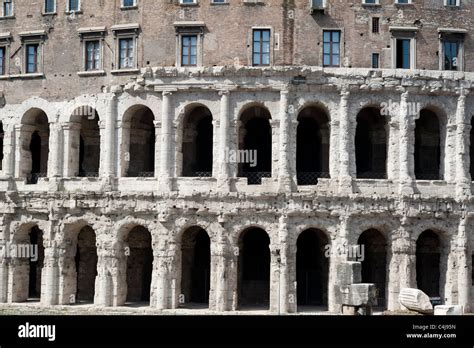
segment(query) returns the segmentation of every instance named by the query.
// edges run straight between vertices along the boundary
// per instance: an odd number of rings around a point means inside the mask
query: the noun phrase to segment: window
[[[459,43],[455,41],[444,41],[443,43],[444,57],[444,70],[458,70],[459,64]]]
[[[372,33],[379,33],[380,29],[379,30],[380,24],[380,18],[378,17],[373,17],[372,20]]]
[[[340,38],[341,34],[340,31],[323,31],[323,66],[328,67],[340,67]]]
[[[460,6],[460,0],[444,0],[445,4],[445,6]]]
[[[195,35],[183,35],[182,38],[182,44],[181,65],[184,66],[197,66],[197,36]]]
[[[49,13],[55,13],[56,11],[56,1],[54,0],[45,0],[44,7],[44,13],[48,14]]]
[[[4,0],[3,3],[3,16],[5,17],[9,17],[13,16],[13,0]]]
[[[270,29],[254,29],[253,32],[253,57],[252,61],[254,66],[266,66],[270,65]]]
[[[395,0],[395,3],[398,4],[407,4],[411,3],[411,0]]]
[[[6,73],[6,48],[4,47],[0,47],[0,75],[5,75]]]
[[[122,7],[132,7],[136,6],[136,0],[122,0]]]
[[[125,69],[134,68],[135,57],[134,50],[134,38],[123,38],[119,39],[119,69]]]
[[[88,71],[100,70],[101,66],[101,49],[100,40],[94,40],[92,41],[86,41],[85,46],[85,70]]]
[[[396,68],[406,69],[410,69],[411,54],[410,52],[411,40],[409,39],[397,39],[396,42]]]
[[[225,4],[226,2],[226,0],[212,0],[211,3],[214,4]]]
[[[39,44],[27,44],[26,47],[26,73],[36,73],[40,70],[38,68],[39,62]]]
[[[373,53],[372,56],[372,68],[378,69],[380,64],[379,63],[380,57],[379,53]]]
[[[375,4],[373,5],[379,4],[379,0],[363,0],[363,4],[370,4],[368,5]]]
[[[76,12],[80,10],[80,0],[68,0],[68,11],[71,12]]]
[[[474,254],[472,255],[471,272],[471,283],[473,287],[474,285]]]
[[[180,0],[180,4],[196,4],[196,0]]]

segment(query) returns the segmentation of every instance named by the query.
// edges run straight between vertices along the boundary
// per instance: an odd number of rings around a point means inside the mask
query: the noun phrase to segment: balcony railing
[[[126,177],[133,178],[152,178],[156,175],[155,174],[154,172],[149,172],[143,171],[145,172],[128,172]]]
[[[99,177],[99,173],[97,172],[80,172],[78,176],[78,177],[85,178],[97,178]]]
[[[40,178],[44,178],[47,177],[47,173],[32,173],[27,176],[27,185],[32,185],[37,184]]]
[[[240,177],[246,177],[249,185],[261,185],[262,183],[262,178],[271,178],[271,172],[243,172],[245,173],[241,173]]]
[[[330,177],[329,172],[299,172],[298,171],[297,176],[298,185],[303,186],[316,185],[318,184],[318,180],[322,178],[327,179],[331,178]]]
[[[416,176],[416,180],[441,180],[441,178],[439,174],[437,173],[417,173]]]
[[[381,172],[360,172],[362,173],[357,173],[357,179],[375,179],[386,180],[387,178],[387,173]]]

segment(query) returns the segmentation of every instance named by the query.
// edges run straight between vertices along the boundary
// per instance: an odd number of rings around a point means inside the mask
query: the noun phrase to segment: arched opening
[[[29,258],[29,266],[28,299],[34,301],[39,301],[41,294],[41,281],[44,259],[43,232],[36,226],[31,228],[29,235],[30,253]]]
[[[37,109],[30,109],[24,116],[22,120],[22,127],[20,132],[21,150],[21,156],[22,164],[20,170],[20,175],[27,177],[27,184],[36,184],[39,178],[47,176],[48,168],[49,144],[49,125],[47,116],[44,111]]]
[[[3,148],[4,142],[4,133],[3,124],[4,123],[0,122],[0,170],[3,170],[3,166],[4,150],[4,146]]]
[[[90,226],[86,226],[80,230],[77,239],[77,246],[75,258],[76,271],[77,275],[77,279],[76,302],[94,302],[95,286],[95,282],[97,274],[97,266],[98,258],[96,246],[96,236],[94,231]]]
[[[202,106],[195,108],[185,116],[183,123],[182,156],[182,176],[187,177],[212,177],[213,153],[213,132],[212,115],[209,109]]]
[[[366,179],[387,179],[386,165],[387,155],[387,145],[386,122],[379,109],[372,107],[368,107],[361,110],[357,117],[357,124],[355,140],[356,156],[357,178]]]
[[[316,185],[319,178],[329,178],[329,147],[330,141],[329,120],[326,112],[321,108],[312,106],[306,108],[301,111],[298,117],[297,138],[297,152],[296,156],[297,174],[298,185]]]
[[[300,234],[297,241],[296,271],[297,273],[297,302],[298,306],[323,306],[327,311],[328,299],[328,286],[329,260],[325,255],[326,246],[330,243],[325,233],[317,229],[308,229]]]
[[[471,180],[474,181],[474,117],[471,117],[471,121],[470,140],[470,168]]]
[[[260,106],[253,106],[245,110],[240,117],[241,125],[239,131],[239,151],[236,155],[236,160],[239,164],[239,177],[246,177],[249,185],[260,185],[262,182],[262,178],[270,178],[272,169],[272,131],[270,123],[271,116],[268,110]]]
[[[239,307],[252,306],[269,306],[270,282],[270,248],[269,250],[270,240],[268,234],[263,230],[259,228],[250,228],[242,233],[239,242],[239,277],[238,281],[239,297]]]
[[[204,304],[209,304],[210,278],[211,259],[210,252],[210,239],[206,231],[199,227],[191,227],[183,234],[182,241],[182,264],[181,287],[181,292],[184,297],[185,302]]]
[[[416,244],[416,269],[417,287],[431,297],[440,297],[440,279],[441,245],[439,235],[430,229],[422,233],[419,237]]]
[[[417,180],[441,180],[441,175],[440,168],[441,160],[440,125],[438,116],[434,112],[424,108],[420,113],[420,118],[416,120],[415,137],[415,175]]]
[[[358,244],[364,247],[363,252],[364,258],[362,262],[362,283],[372,283],[376,285],[377,291],[378,307],[386,307],[386,285],[387,263],[387,244],[384,236],[377,229],[369,229],[361,234],[358,240]]]
[[[128,246],[127,271],[127,302],[150,302],[150,295],[153,264],[153,255],[150,232],[145,228],[141,226],[137,226],[129,232],[126,242]]]
[[[73,115],[72,122],[76,122],[80,127],[79,134],[73,139],[75,140],[71,147],[75,149],[79,148],[78,154],[74,154],[73,157],[78,157],[79,159],[75,169],[75,174],[81,177],[99,177],[100,151],[100,138],[99,117],[96,110],[86,105],[75,110]],[[77,144],[77,136],[80,144]]]
[[[134,106],[128,110],[124,116],[124,137],[129,139],[128,148],[124,148],[126,177],[153,177],[155,174],[155,137],[154,114],[148,107],[142,106]]]

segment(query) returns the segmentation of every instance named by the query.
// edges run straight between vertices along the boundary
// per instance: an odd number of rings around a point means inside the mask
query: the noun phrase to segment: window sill
[[[111,73],[114,74],[130,74],[139,73],[140,71],[140,69],[136,68],[130,68],[126,69],[120,69],[112,70]]]
[[[189,7],[195,7],[199,6],[197,2],[193,3],[179,3],[180,6]]]
[[[381,4],[379,3],[362,3],[362,6],[365,7],[371,8],[372,7],[377,7],[375,8],[381,7]]]
[[[73,15],[78,15],[83,14],[82,10],[77,10],[79,11],[65,11],[65,14],[70,15],[75,14]]]
[[[138,5],[133,5],[135,6],[121,6],[121,8],[120,9],[124,11],[131,10],[136,10],[138,9]]]
[[[220,3],[216,3],[211,1],[210,5],[213,6],[219,6],[226,5],[230,5],[230,3],[228,1]]]
[[[45,13],[47,12],[42,12],[42,16],[53,16],[57,15],[57,12],[49,12]]]
[[[4,80],[7,79],[27,79],[44,78],[44,74],[42,73],[30,73],[28,74],[22,74],[4,75],[0,76],[0,79]]]
[[[92,71],[83,71],[77,72],[77,75],[81,77],[87,77],[98,76],[102,76],[106,75],[106,72],[103,70],[94,70]]]
[[[395,3],[393,4],[397,7],[410,7],[414,5],[413,3]]]
[[[13,15],[9,16],[0,16],[0,20],[4,20],[15,19],[15,16]]]

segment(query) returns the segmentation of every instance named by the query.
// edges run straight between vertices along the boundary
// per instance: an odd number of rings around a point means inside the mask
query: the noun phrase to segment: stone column
[[[0,217],[0,303],[7,303],[8,299],[8,292],[9,270],[9,259],[6,253],[6,249],[8,248],[8,235],[9,229],[8,227],[10,222],[3,213]]]
[[[219,131],[218,160],[218,170],[217,177],[218,189],[225,192],[230,190],[230,184],[229,180],[230,176],[230,169],[227,156],[230,149],[230,139],[229,135],[230,127],[230,90],[223,90],[218,93],[221,97],[220,108]]]
[[[154,150],[155,148],[154,163],[154,177],[158,177],[160,169],[160,151],[161,141],[160,143],[162,125],[161,121],[154,121],[155,131],[155,145]]]
[[[351,143],[354,141],[351,129],[349,117],[348,102],[350,94],[347,89],[342,89],[340,97],[339,124],[339,154],[338,152],[339,160],[339,191],[342,193],[352,193],[351,161],[351,152],[352,148]]]
[[[14,125],[15,131],[15,177],[21,178],[25,177],[31,173],[32,163],[31,153],[29,152],[29,148],[32,134],[35,130],[35,127],[28,125],[21,125]]]
[[[462,91],[458,99],[456,118],[456,156],[455,160],[456,166],[456,194],[460,197],[468,197],[471,193],[471,183],[469,149],[469,140],[471,127],[466,110],[466,96],[464,91]]]
[[[105,129],[105,143],[104,141],[105,149],[103,150],[104,158],[104,176],[108,177],[112,177],[116,176],[115,167],[115,159],[116,137],[115,132],[117,112],[117,98],[115,94],[110,94],[108,99],[106,108]]]
[[[279,131],[279,165],[278,176],[279,192],[291,192],[292,188],[292,179],[290,171],[290,163],[289,159],[291,155],[291,142],[290,133],[291,123],[290,116],[288,113],[288,106],[289,90],[282,90],[280,93],[280,111],[279,118],[280,116]]]
[[[210,309],[220,312],[228,311],[230,308],[228,301],[228,285],[227,256],[228,252],[226,243],[222,237],[220,237],[218,242],[211,245],[211,284],[210,305]]]
[[[100,135],[100,152],[99,171],[99,175],[100,177],[104,176],[105,170],[105,160],[106,156],[105,149],[106,125],[106,121],[102,120],[98,122],[98,123]]]
[[[42,270],[41,281],[41,304],[48,306],[55,305],[59,304],[59,268],[58,259],[59,261],[58,249],[56,246],[54,241],[44,241],[44,265]]]
[[[77,123],[67,123],[62,125],[64,142],[63,161],[63,172],[64,176],[69,177],[77,177],[79,173],[80,147],[80,136],[81,124]]]
[[[469,259],[471,256],[469,248],[469,240],[466,225],[468,220],[464,217],[460,219],[458,231],[456,247],[457,261],[457,268],[458,300],[458,304],[464,306],[464,313],[470,312],[471,302],[470,296],[471,290],[471,273],[469,267]]]
[[[348,239],[350,227],[350,216],[342,215],[339,219],[340,221],[337,235],[333,240],[331,246],[332,255],[330,255],[328,285],[328,308],[330,312],[337,313],[341,313],[341,304],[338,299],[340,290],[336,280],[338,278],[337,269],[339,264],[348,260],[348,255],[342,253],[348,245]]]
[[[173,126],[174,122],[172,102],[172,95],[174,91],[163,91],[162,96],[162,121],[161,144],[161,162],[159,179],[160,183],[160,189],[164,191],[171,191],[172,189],[173,168],[172,159],[172,150],[174,141]]]
[[[401,308],[399,301],[399,295],[401,288],[416,288],[416,244],[411,240],[409,232],[407,229],[408,220],[403,216],[401,226],[397,232],[394,232],[394,236],[391,243],[391,258],[388,267],[388,289],[387,306],[388,310],[397,310]]]
[[[14,149],[15,141],[14,143],[15,135],[15,129],[14,125],[9,125],[5,130],[3,142],[4,148],[3,147],[4,156],[2,166],[4,176],[10,178],[14,176]]]
[[[49,178],[56,178],[61,177],[63,173],[61,169],[62,165],[61,157],[63,153],[62,134],[62,126],[57,122],[52,122],[48,125],[50,130],[49,145],[48,172],[47,174]],[[44,139],[42,135],[42,141]]]
[[[295,313],[297,309],[296,306],[296,294],[294,293],[292,284],[290,284],[290,273],[291,268],[289,263],[291,262],[290,248],[288,244],[288,217],[284,215],[279,218],[279,235],[278,233],[280,247],[279,278],[279,304],[278,313],[280,314]]]
[[[399,111],[399,166],[400,170],[399,177],[399,188],[400,194],[405,195],[413,194],[413,181],[415,176],[414,171],[414,137],[415,123],[413,115],[410,115],[408,103],[409,93],[406,91],[401,94],[401,97]]]

